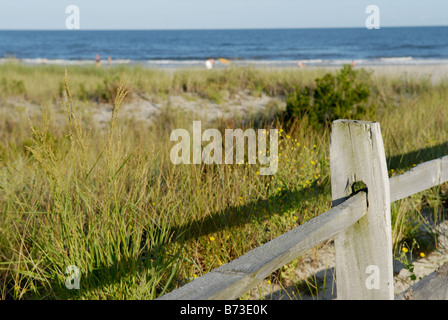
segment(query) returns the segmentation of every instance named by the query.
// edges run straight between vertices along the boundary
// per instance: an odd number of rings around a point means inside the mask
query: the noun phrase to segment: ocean
[[[358,65],[417,64],[441,64],[448,63],[448,27],[396,27],[369,30],[364,28],[316,29],[269,29],[217,30],[153,30],[90,31],[80,30],[50,31],[0,31],[0,63],[12,57],[16,58],[26,64],[94,64],[97,53],[105,64],[110,56],[113,64],[141,64],[153,67],[203,66],[206,59],[213,58],[224,58],[237,65],[273,66],[296,66],[299,61],[307,65],[323,66],[340,65],[354,61]]]

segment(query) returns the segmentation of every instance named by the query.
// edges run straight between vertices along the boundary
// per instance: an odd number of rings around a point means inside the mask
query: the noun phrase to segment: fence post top
[[[333,124],[344,123],[349,123],[366,124],[374,124],[378,123],[377,121],[373,121],[355,120],[343,119],[340,119],[333,121]]]

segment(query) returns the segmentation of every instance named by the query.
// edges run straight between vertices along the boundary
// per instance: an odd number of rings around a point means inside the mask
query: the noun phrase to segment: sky
[[[65,12],[68,5],[77,5],[80,11],[80,30],[158,29],[220,29],[273,28],[327,28],[364,27],[367,18],[366,9],[368,5],[376,5],[380,11],[380,27],[448,25],[448,0],[284,0],[140,0],[69,0],[0,0],[0,30],[24,29],[29,30],[66,30],[66,21],[69,15]]]

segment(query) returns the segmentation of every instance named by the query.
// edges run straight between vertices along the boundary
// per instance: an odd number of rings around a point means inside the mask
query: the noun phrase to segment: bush
[[[19,80],[11,79],[13,80],[8,80],[4,77],[3,76],[0,82],[0,89],[5,93],[14,96],[24,95],[26,92],[25,85],[23,80]]]
[[[327,73],[321,78],[315,80],[316,84],[316,88],[306,87],[302,90],[298,90],[287,98],[286,115],[286,120],[293,120],[298,117],[302,118],[306,116],[312,125],[328,125],[334,120],[343,118],[347,119],[352,118],[358,118],[362,117],[366,110],[364,103],[366,102],[370,94],[370,91],[366,80],[370,77],[369,73],[362,69],[358,71],[353,69],[350,65],[344,65],[342,69],[335,74]]]

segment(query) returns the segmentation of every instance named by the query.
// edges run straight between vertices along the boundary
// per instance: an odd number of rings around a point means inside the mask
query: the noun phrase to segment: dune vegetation
[[[319,78],[338,69],[264,69],[248,68],[157,70],[136,66],[97,67],[91,66],[29,66],[11,62],[0,65],[0,299],[154,299],[233,259],[330,209],[331,205],[329,162],[330,125],[311,125],[307,114],[287,116],[286,103],[296,92],[316,89]],[[260,176],[258,165],[245,164],[222,165],[173,165],[170,160],[170,132],[177,128],[191,129],[192,120],[200,120],[192,113],[168,104],[163,106],[152,122],[140,122],[122,118],[123,107],[138,96],[158,104],[173,95],[210,100],[218,104],[243,91],[254,97],[262,95],[278,98],[282,103],[276,111],[243,119],[229,117],[203,121],[203,131],[207,128],[276,128],[280,131],[278,172],[271,176]],[[385,76],[372,72],[361,79],[368,92],[362,113],[344,113],[348,117],[380,122],[391,177],[418,164],[448,154],[448,79],[435,82],[428,78],[408,75]],[[435,234],[429,239],[421,237],[422,230],[443,219],[448,193],[446,184],[392,204],[394,250],[398,258],[403,247],[417,241],[421,252],[430,249],[438,239]],[[89,115],[100,103],[110,105],[109,119],[106,126],[98,127]],[[66,285],[66,267],[76,265],[81,271],[80,290],[67,290]],[[269,278],[282,285],[296,281],[285,266]]]

